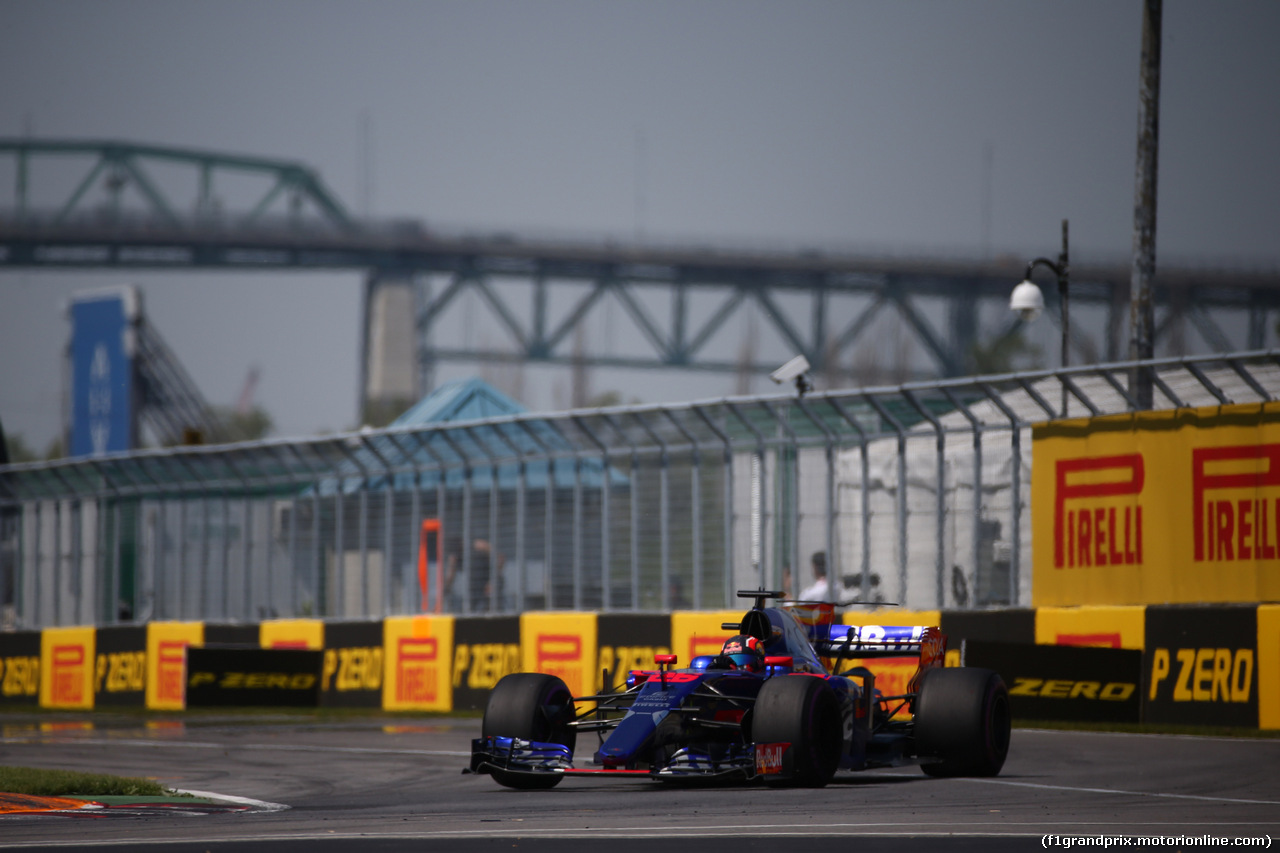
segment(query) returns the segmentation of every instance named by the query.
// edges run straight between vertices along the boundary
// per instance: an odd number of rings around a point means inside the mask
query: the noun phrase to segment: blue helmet
[[[755,637],[744,635],[737,635],[728,639],[724,644],[721,651],[720,661],[731,666],[730,668],[758,672],[764,670],[765,655],[762,641]]]

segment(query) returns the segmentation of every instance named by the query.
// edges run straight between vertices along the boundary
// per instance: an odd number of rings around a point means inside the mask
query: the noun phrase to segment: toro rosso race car
[[[1007,690],[999,674],[982,668],[942,668],[947,641],[936,627],[836,625],[831,604],[793,603],[765,608],[766,600],[784,597],[782,593],[760,590],[737,593],[756,602],[739,623],[726,623],[722,628],[737,631],[718,655],[700,656],[678,669],[676,655],[658,655],[656,671],[630,671],[623,691],[573,698],[561,678],[537,672],[506,675],[493,689],[484,714],[481,737],[473,741],[469,772],[490,774],[500,785],[522,789],[551,788],[566,776],[583,775],[666,780],[761,780],[772,784],[823,787],[837,772],[916,763],[931,776],[997,775],[1007,756],[1011,723]],[[883,695],[872,672],[862,666],[842,668],[850,660],[917,655],[919,663],[903,695]],[[589,759],[574,761],[581,735],[596,735]],[[589,706],[579,714],[576,702]]]

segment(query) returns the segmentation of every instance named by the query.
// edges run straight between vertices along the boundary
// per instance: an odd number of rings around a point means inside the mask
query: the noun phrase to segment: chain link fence
[[[1030,425],[1063,415],[1078,417],[1133,411],[1127,374],[1140,368],[1152,376],[1158,408],[1270,401],[1280,392],[1280,353],[1266,352],[1099,366],[793,396],[744,397],[682,405],[624,407],[365,431],[300,441],[268,440],[216,447],[188,447],[0,467],[0,628],[194,619],[236,621],[291,617],[348,619],[428,612],[471,614],[548,610],[655,611],[735,608],[735,589],[766,586],[797,595],[813,580],[813,555],[823,554],[830,599],[892,602],[915,608],[984,608],[1030,604]]]

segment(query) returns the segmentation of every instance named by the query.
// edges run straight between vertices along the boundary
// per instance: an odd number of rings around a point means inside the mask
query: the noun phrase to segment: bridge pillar
[[[358,411],[361,423],[379,426],[386,425],[420,397],[416,363],[415,288],[412,273],[374,269],[367,274],[362,294],[361,358]]]

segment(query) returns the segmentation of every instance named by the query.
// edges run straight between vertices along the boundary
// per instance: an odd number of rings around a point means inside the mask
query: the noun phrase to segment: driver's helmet
[[[735,669],[759,672],[764,669],[765,658],[763,642],[756,637],[745,635],[737,635],[728,639],[724,644],[721,651],[721,657]]]

